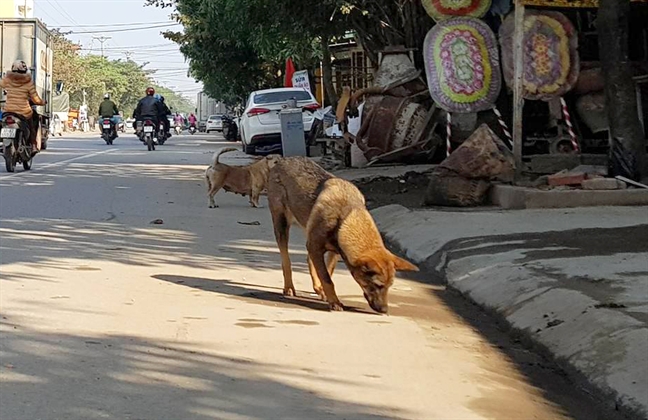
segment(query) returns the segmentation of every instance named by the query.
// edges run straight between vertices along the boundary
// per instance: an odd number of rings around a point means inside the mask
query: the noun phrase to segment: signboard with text
[[[297,87],[307,89],[305,90],[311,91],[310,83],[309,81],[308,72],[305,70],[301,70],[303,71],[298,71],[293,74],[292,79],[292,83],[293,87]]]

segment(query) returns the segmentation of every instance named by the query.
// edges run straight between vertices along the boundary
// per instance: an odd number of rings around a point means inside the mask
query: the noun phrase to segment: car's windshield
[[[256,104],[267,104],[272,103],[285,102],[290,99],[294,99],[298,101],[310,101],[312,96],[306,91],[278,91],[276,92],[269,92],[257,94],[254,97],[253,102]]]
[[[219,115],[213,115],[209,117],[209,120],[213,120],[212,121],[216,120],[220,120],[221,118],[221,116]]]

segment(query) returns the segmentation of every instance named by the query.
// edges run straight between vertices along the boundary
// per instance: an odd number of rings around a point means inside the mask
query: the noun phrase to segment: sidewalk
[[[582,378],[620,407],[643,418],[648,417],[648,207],[599,207],[571,209],[507,211],[448,211],[432,210],[412,211],[396,204],[376,209],[372,213],[385,239],[412,260],[444,276],[448,284],[481,306],[496,312],[560,362],[577,379]]]

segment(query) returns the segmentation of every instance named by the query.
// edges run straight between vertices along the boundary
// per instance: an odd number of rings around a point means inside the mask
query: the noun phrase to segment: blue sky
[[[188,67],[177,45],[163,38],[161,32],[167,30],[179,30],[183,27],[174,24],[169,18],[172,8],[163,9],[144,6],[146,0],[35,0],[34,15],[44,22],[50,28],[60,27],[63,31],[72,32],[68,37],[82,46],[84,53],[100,54],[102,44],[94,38],[103,36],[112,38],[104,42],[104,52],[106,56],[115,59],[125,59],[127,54],[138,63],[148,62],[146,68],[159,71],[154,77],[156,81],[181,93],[194,101],[201,85],[185,75]],[[135,28],[142,28],[155,26],[155,28],[131,30]]]

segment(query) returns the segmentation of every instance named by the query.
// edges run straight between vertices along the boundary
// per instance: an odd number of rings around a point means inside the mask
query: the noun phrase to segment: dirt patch
[[[398,204],[410,208],[421,208],[424,196],[429,180],[428,175],[414,172],[410,172],[401,177],[395,178],[380,177],[365,181],[356,181],[355,184],[365,196],[367,205],[370,210],[379,207],[391,204]]]

